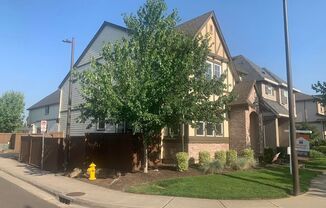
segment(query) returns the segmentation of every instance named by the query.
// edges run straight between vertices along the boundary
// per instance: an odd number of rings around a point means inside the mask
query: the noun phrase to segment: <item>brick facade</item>
[[[189,157],[190,159],[196,161],[194,162],[198,162],[198,156],[200,151],[208,151],[213,159],[214,156],[214,153],[217,151],[221,151],[221,150],[225,151],[229,150],[229,144],[227,143],[218,144],[216,143],[189,143],[188,146],[188,151]]]

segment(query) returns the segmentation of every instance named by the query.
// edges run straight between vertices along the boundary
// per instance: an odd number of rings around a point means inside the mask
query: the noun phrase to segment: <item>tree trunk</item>
[[[144,173],[148,173],[148,157],[147,144],[144,140],[143,142],[143,154],[144,168]]]

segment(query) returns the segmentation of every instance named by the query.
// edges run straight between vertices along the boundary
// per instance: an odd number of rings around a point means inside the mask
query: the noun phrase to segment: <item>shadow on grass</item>
[[[279,186],[267,183],[262,182],[257,180],[241,177],[232,175],[224,174],[223,174],[224,176],[235,179],[246,181],[246,182],[250,182],[262,185],[271,187],[281,190],[285,191],[287,194],[291,194],[291,190],[288,189],[281,186]],[[289,180],[280,180],[280,182],[286,182]],[[258,177],[263,179],[266,180],[266,178],[260,177]]]

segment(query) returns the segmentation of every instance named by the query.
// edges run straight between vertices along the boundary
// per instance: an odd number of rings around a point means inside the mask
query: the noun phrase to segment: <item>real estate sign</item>
[[[308,154],[310,150],[310,142],[306,139],[302,137],[300,137],[296,139],[296,149],[299,155],[308,155]]]
[[[47,129],[47,121],[46,120],[42,120],[41,123],[41,133],[45,133]]]

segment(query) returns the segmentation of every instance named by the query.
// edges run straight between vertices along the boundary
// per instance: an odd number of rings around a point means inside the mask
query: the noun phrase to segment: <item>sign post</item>
[[[44,143],[45,138],[44,140],[46,129],[47,131],[47,122],[46,120],[42,120],[41,122],[41,126],[42,140],[42,145],[41,160],[41,170],[43,170],[44,166],[44,147],[45,145],[44,146],[45,141]]]

